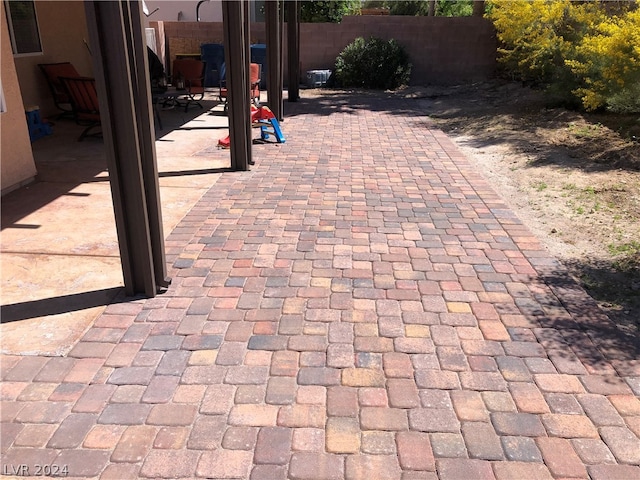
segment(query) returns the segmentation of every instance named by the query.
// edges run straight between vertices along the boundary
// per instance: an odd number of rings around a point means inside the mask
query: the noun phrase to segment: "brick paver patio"
[[[71,478],[126,479],[130,478],[285,479],[534,479],[559,478],[640,479],[640,365],[637,339],[624,338],[508,208],[443,133],[430,128],[428,118],[414,111],[418,102],[356,95],[307,100],[291,106],[283,126],[287,144],[255,146],[256,165],[251,172],[224,173],[166,240],[173,284],[167,293],[152,299],[111,304],[66,358],[6,356],[2,360],[2,474],[64,474]]]

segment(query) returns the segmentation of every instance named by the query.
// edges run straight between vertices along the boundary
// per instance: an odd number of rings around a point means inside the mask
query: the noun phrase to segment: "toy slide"
[[[279,123],[270,109],[264,106],[256,107],[252,105],[251,108],[251,122],[253,127],[260,128],[261,138],[264,141],[268,139],[270,135],[273,135],[278,143],[285,143],[285,139],[280,128]],[[218,146],[225,148],[230,148],[230,137],[226,136],[218,141]]]

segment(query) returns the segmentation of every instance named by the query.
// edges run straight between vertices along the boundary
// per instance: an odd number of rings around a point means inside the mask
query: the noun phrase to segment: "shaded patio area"
[[[622,336],[505,204],[444,133],[431,127],[418,102],[381,95],[303,95],[300,103],[285,105],[284,144],[254,145],[252,171],[218,173],[229,153],[214,148],[222,130],[195,127],[183,138],[179,129],[157,141],[169,275],[173,281],[167,292],[152,299],[116,297],[86,328],[64,357],[4,355],[2,359],[2,463],[12,466],[65,465],[71,478],[386,479],[634,478],[640,476],[640,352],[637,339]],[[85,202],[105,196],[102,173],[88,166],[94,188],[65,185],[48,205],[64,200]],[[48,217],[31,214],[12,219],[16,251]],[[116,275],[104,281],[77,291],[109,290],[118,286]],[[58,267],[71,284],[79,278],[67,267],[75,257]],[[112,250],[103,247],[94,256],[118,264]],[[96,248],[113,241],[105,229]],[[191,139],[205,130],[205,144]],[[8,229],[3,223],[3,259]],[[52,233],[51,247],[63,241]]]
[[[78,143],[77,138],[82,128],[70,120],[55,120],[52,134],[33,143],[34,155],[38,171],[37,182],[2,198],[2,352],[7,353],[58,355],[66,354],[79,337],[119,291],[123,283],[104,147],[102,139],[90,138]],[[221,170],[229,167],[228,153],[213,157],[207,152],[216,150],[217,139],[228,133],[228,122],[214,94],[209,93],[203,109],[192,107],[187,113],[181,107],[159,106],[159,112],[164,128],[156,130],[156,146],[162,193],[164,225],[165,232],[170,232],[217,178]]]

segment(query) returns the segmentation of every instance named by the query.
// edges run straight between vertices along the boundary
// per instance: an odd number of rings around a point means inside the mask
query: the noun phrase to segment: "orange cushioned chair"
[[[73,112],[77,125],[87,126],[80,136],[78,141],[82,141],[86,136],[102,136],[102,131],[89,134],[92,129],[101,125],[101,120],[97,92],[94,78],[84,77],[59,77],[69,97],[70,102],[73,108]]]
[[[256,63],[250,63],[250,97],[251,101],[256,107],[259,106],[260,100],[261,67],[261,65]],[[226,85],[226,67],[224,63],[221,68],[221,78],[219,96],[220,101],[224,102],[224,111],[226,112],[228,108],[227,101],[227,97],[228,91]]]
[[[175,59],[173,65],[172,75],[173,81],[173,85],[177,87],[181,80],[184,84],[185,94],[179,98],[186,100],[185,113],[191,105],[197,105],[201,108],[204,108],[200,102],[204,97],[205,88],[204,87],[204,62],[193,59]]]
[[[69,78],[81,76],[70,62],[60,62],[62,63],[37,64],[45,77],[52,94],[55,106],[63,112],[57,117],[60,118],[66,116],[70,117],[73,116],[73,109],[68,94],[59,77],[65,77]]]

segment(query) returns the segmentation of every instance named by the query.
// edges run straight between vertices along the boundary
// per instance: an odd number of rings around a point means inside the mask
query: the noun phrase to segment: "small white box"
[[[307,87],[311,88],[325,87],[331,75],[331,70],[312,70],[307,72]]]

